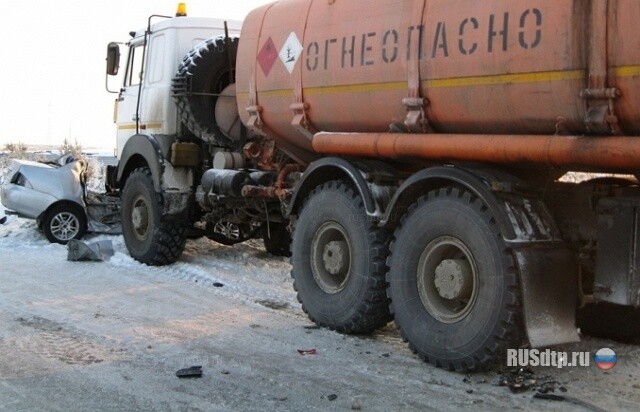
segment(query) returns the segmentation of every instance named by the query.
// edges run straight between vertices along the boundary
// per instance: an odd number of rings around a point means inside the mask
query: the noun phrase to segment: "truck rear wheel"
[[[508,348],[517,348],[521,340],[521,306],[517,270],[493,216],[480,199],[461,189],[447,188],[431,192],[417,201],[409,210],[395,234],[391,247],[388,276],[390,305],[395,321],[412,350],[427,362],[449,370],[464,371],[484,369],[497,361],[504,360],[503,355]]]
[[[291,235],[286,224],[282,223],[269,223],[264,225],[262,229],[263,231],[263,240],[265,249],[270,255],[287,257],[291,256],[290,248],[291,244]]]
[[[619,341],[632,343],[640,340],[640,309],[629,306],[623,306],[607,303],[591,303],[578,310],[577,315],[577,325],[580,329],[581,333],[600,338],[613,339]]]
[[[161,198],[155,190],[150,170],[146,168],[138,168],[127,179],[123,193],[121,206],[123,236],[130,255],[139,262],[154,266],[171,264],[178,260],[184,249],[186,241],[185,228],[181,223],[169,220],[163,220]]]
[[[386,244],[387,236],[367,218],[362,199],[342,182],[333,181],[315,188],[307,199],[297,221],[292,242],[292,256],[294,287],[304,310],[316,324],[346,333],[369,333],[391,321],[386,295],[385,260],[388,253]]]

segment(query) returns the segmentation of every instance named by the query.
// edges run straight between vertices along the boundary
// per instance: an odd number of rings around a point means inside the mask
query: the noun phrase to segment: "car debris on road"
[[[110,259],[114,254],[113,242],[110,240],[103,240],[90,243],[86,243],[80,240],[72,239],[67,243],[68,250],[67,261],[85,261],[102,262]]]
[[[202,366],[192,366],[192,367],[181,369],[176,372],[176,376],[180,378],[198,378],[202,377],[203,373]]]

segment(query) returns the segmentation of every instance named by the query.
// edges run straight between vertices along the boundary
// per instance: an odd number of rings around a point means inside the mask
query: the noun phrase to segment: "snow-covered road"
[[[227,410],[240,411],[283,410],[298,411],[321,410],[494,410],[499,409],[586,410],[575,401],[610,410],[637,410],[640,403],[640,347],[589,338],[579,344],[566,346],[563,350],[596,350],[605,346],[615,348],[620,360],[618,366],[606,374],[593,367],[558,370],[540,367],[533,371],[539,379],[555,380],[556,393],[568,398],[564,401],[534,400],[532,391],[513,395],[506,387],[498,386],[499,372],[466,376],[439,370],[420,361],[410,352],[391,325],[371,337],[345,336],[312,326],[297,303],[286,259],[271,257],[255,241],[229,248],[205,239],[188,242],[186,253],[177,264],[157,269],[141,265],[129,257],[121,237],[94,237],[86,240],[112,239],[117,253],[110,261],[99,263],[67,262],[65,246],[49,244],[32,222],[9,215],[7,224],[0,226],[0,411],[188,410],[193,411]],[[202,364],[204,372],[202,379],[177,379],[176,370]],[[317,355],[300,355],[297,349],[316,349]]]

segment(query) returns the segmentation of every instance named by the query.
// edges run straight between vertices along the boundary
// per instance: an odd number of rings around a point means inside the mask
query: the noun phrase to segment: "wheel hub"
[[[339,224],[335,222],[327,222],[319,228],[313,238],[311,246],[311,267],[316,284],[325,292],[331,294],[335,294],[340,292],[346,288],[350,274],[352,253],[350,244],[345,229]]]
[[[71,213],[64,212],[56,215],[51,221],[50,229],[52,234],[58,239],[62,241],[68,241],[74,238],[78,233],[80,229],[80,224],[76,216]]]
[[[349,253],[348,249],[348,245],[346,241],[331,241],[324,246],[323,260],[325,268],[331,275],[337,275],[346,271],[348,262],[347,258]]]
[[[459,239],[449,236],[442,236],[429,243],[425,248],[420,258],[417,270],[417,285],[420,298],[425,309],[435,318],[444,323],[455,323],[464,319],[471,311],[475,303],[477,295],[477,270],[474,256],[466,245]]]
[[[469,296],[473,281],[473,274],[468,261],[461,259],[445,259],[435,268],[435,286],[442,298],[449,299],[455,299]]]
[[[135,235],[138,239],[143,240],[146,238],[147,233],[149,229],[149,208],[147,204],[143,198],[140,197],[134,201],[134,206],[131,212],[131,220]]]

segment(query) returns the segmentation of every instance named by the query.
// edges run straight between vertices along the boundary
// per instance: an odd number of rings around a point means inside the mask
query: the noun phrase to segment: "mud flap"
[[[539,247],[531,245],[514,249],[514,253],[519,267],[521,278],[524,323],[530,345],[534,348],[544,347],[580,341],[576,324],[577,290],[577,265],[568,250],[554,243],[554,247]]]

